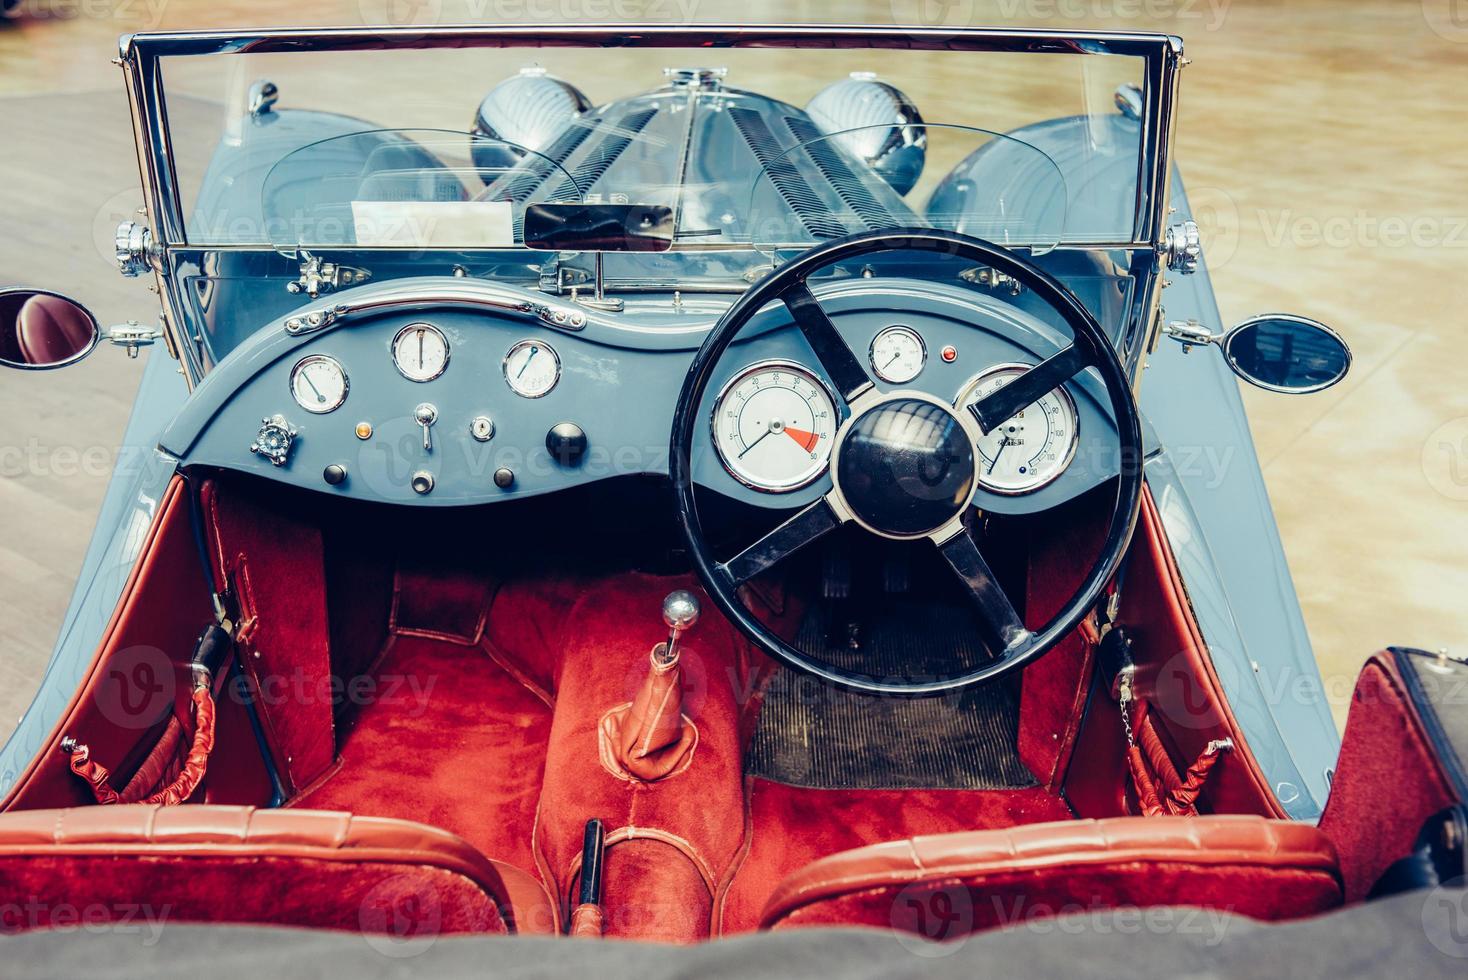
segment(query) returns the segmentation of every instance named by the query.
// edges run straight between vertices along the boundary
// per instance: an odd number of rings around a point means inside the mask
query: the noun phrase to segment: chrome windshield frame
[[[170,273],[169,251],[189,246],[169,127],[160,60],[166,57],[274,52],[287,53],[479,47],[700,48],[712,50],[742,48],[852,48],[1132,56],[1144,60],[1142,125],[1133,234],[1129,242],[1065,243],[1068,248],[1130,250],[1150,274],[1141,276],[1137,318],[1127,325],[1124,358],[1133,368],[1157,315],[1160,273],[1156,260],[1166,230],[1178,75],[1185,62],[1180,37],[1153,33],[824,25],[662,25],[630,28],[626,25],[554,26],[483,25],[426,27],[294,28],[225,31],[151,32],[121,36],[118,61],[124,72],[132,116],[146,212],[144,218],[155,247],[150,259],[164,307],[164,325],[183,361],[190,388],[203,376],[207,367],[186,337],[184,296]]]

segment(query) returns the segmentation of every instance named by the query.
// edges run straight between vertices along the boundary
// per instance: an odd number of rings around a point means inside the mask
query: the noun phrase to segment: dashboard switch
[[[496,470],[493,477],[496,486],[502,489],[508,489],[515,484],[515,476],[512,470],[501,467]]]
[[[570,422],[561,422],[552,427],[547,434],[546,446],[553,458],[563,466],[574,466],[579,465],[587,450],[589,443],[584,430],[577,424]]]
[[[414,492],[420,495],[425,495],[429,493],[433,490],[435,482],[433,474],[427,471],[419,471],[414,473],[411,479],[411,486]]]
[[[347,470],[345,466],[340,464],[330,464],[323,469],[323,480],[328,484],[334,486],[340,485],[346,481],[347,477]]]
[[[422,429],[422,439],[424,452],[432,452],[431,427],[438,419],[438,411],[434,405],[425,402],[418,405],[414,410],[414,419]]]

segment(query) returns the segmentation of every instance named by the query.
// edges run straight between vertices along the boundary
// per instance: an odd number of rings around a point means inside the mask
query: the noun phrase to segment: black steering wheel
[[[683,386],[672,427],[670,469],[678,520],[696,572],[716,605],[751,641],[779,662],[850,690],[911,696],[934,695],[988,682],[1019,669],[1055,647],[1096,606],[1126,552],[1137,520],[1143,481],[1139,413],[1126,375],[1102,327],[1069,290],[1033,263],[991,243],[955,233],[923,228],[863,233],[812,248],[756,284],[729,309],[700,346]],[[1074,335],[1071,344],[963,411],[919,391],[879,392],[806,283],[814,273],[841,261],[891,251],[930,252],[975,262],[1011,277],[1057,310]],[[886,539],[931,539],[967,588],[977,608],[992,658],[972,671],[937,679],[894,681],[818,662],[784,641],[750,613],[738,596],[738,587],[848,521]],[[1101,552],[1089,573],[1058,613],[1036,632],[1027,628],[970,536],[964,522],[977,482],[977,443],[982,436],[1086,368],[1097,370],[1109,395],[1119,441],[1120,477]],[[691,456],[705,392],[723,355],[750,320],[772,300],[784,304],[849,410],[835,435],[830,467],[833,489],[733,557],[722,562],[714,556],[703,532],[694,497]]]

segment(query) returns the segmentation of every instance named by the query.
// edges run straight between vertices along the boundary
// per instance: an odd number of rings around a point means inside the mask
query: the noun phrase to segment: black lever
[[[598,819],[590,819],[586,824],[584,833],[579,895],[579,905],[600,905],[601,899],[605,844],[603,823]]]

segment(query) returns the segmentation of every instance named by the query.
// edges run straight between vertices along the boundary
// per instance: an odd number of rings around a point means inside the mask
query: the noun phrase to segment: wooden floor
[[[646,9],[649,19],[668,20],[690,10],[698,21],[918,22],[921,10],[948,10],[951,24],[1164,30],[1183,35],[1192,64],[1184,74],[1178,154],[1204,229],[1210,267],[1226,322],[1264,311],[1296,311],[1336,324],[1355,348],[1355,369],[1344,385],[1320,395],[1292,399],[1246,389],[1245,398],[1298,590],[1338,721],[1344,718],[1352,681],[1365,655],[1389,642],[1468,650],[1468,357],[1462,347],[1468,326],[1468,134],[1463,122],[1468,80],[1468,28],[1451,18],[1448,0],[1159,0],[1153,3],[970,0],[946,6],[901,0],[854,3],[688,0],[623,5],[587,0],[564,0],[532,8],[600,20],[619,9]],[[107,15],[30,19],[0,25],[0,277],[9,282],[53,287],[83,300],[107,323],[156,315],[154,296],[112,270],[111,230],[138,202],[136,169],[115,55],[117,34],[144,29],[385,22],[389,0],[324,0],[307,5],[271,0],[84,5],[28,0],[25,10],[84,8]],[[85,548],[143,363],[105,349],[65,372],[3,375],[0,398],[0,737],[27,703],[41,675]],[[524,4],[445,0],[416,6],[451,24],[527,9]],[[1089,14],[1014,19],[1023,11]],[[1157,16],[1110,16],[1137,9]]]

